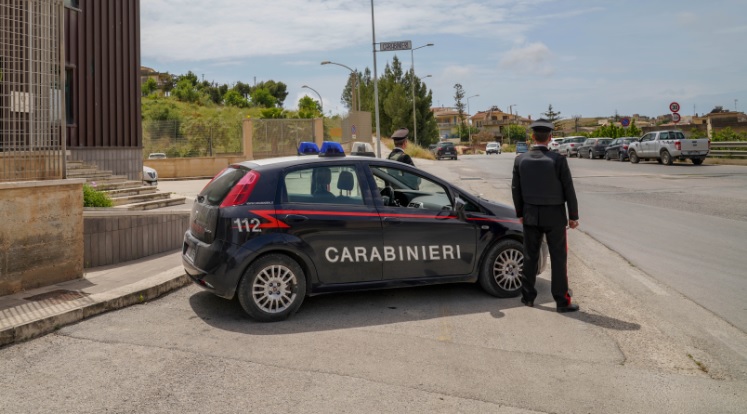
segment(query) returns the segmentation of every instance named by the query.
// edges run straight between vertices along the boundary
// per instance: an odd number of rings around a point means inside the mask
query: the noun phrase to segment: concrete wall
[[[83,277],[83,179],[72,179],[5,183],[0,183],[0,216],[5,218],[0,229],[0,296]]]
[[[83,260],[85,268],[115,264],[165,252],[177,250],[182,248],[184,234],[189,224],[189,211],[158,211],[132,212],[108,209],[87,209],[84,213],[84,251]]]

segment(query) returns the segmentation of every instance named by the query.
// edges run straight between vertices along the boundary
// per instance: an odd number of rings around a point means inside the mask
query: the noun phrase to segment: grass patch
[[[83,184],[84,203],[84,207],[113,207],[113,202],[105,192],[97,190],[88,184]]]
[[[408,140],[407,147],[405,153],[409,155],[413,158],[417,158],[435,160],[433,153],[426,148],[424,148]],[[389,138],[381,138],[381,143],[385,146],[391,151],[394,147],[393,140]]]

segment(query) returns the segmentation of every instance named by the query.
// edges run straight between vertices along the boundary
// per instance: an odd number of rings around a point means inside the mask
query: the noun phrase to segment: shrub
[[[99,191],[95,189],[90,185],[84,183],[83,187],[84,201],[84,207],[113,207],[113,202],[105,192]]]

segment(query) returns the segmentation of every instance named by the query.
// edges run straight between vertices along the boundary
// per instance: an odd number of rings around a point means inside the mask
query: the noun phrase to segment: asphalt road
[[[580,207],[581,230],[624,257],[651,277],[671,287],[747,333],[747,201],[747,166],[709,165],[694,166],[690,163],[677,163],[671,166],[660,165],[655,162],[635,164],[612,161],[569,158]],[[503,189],[504,201],[510,204],[510,179],[514,153],[500,155],[463,157],[466,163],[453,168],[459,177],[486,177],[498,189]]]
[[[535,308],[522,307],[517,298],[497,299],[468,284],[329,295],[307,298],[298,314],[283,323],[261,324],[247,319],[237,302],[220,299],[192,285],[156,301],[97,316],[41,338],[0,349],[0,412],[115,413],[185,412],[424,413],[743,413],[747,404],[747,335],[643,268],[596,240],[592,205],[599,187],[585,182],[605,179],[588,169],[602,169],[604,161],[572,160],[582,203],[590,209],[582,218],[583,231],[569,231],[569,271],[575,300],[583,307],[577,314],[556,314],[546,271],[538,279],[539,296]],[[461,157],[458,161],[415,161],[424,168],[495,200],[506,200],[513,153],[496,156]],[[611,164],[608,168],[630,168],[635,166]]]

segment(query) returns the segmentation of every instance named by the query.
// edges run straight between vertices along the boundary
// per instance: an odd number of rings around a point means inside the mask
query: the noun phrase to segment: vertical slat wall
[[[139,0],[80,0],[78,9],[66,8],[66,67],[73,72],[73,100],[74,111],[73,122],[67,126],[67,146],[73,157],[133,178],[142,169],[142,134],[140,126],[140,89]]]
[[[62,138],[64,92],[61,62],[62,10],[62,0],[1,0],[0,5],[0,181],[14,181],[62,178],[64,161]]]

